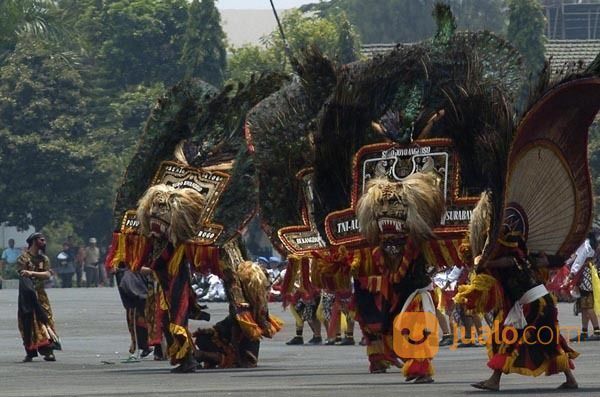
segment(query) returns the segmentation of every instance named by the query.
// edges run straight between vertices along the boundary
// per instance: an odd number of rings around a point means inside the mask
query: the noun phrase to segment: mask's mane
[[[426,240],[435,237],[432,228],[440,222],[444,209],[444,200],[434,176],[423,173],[416,173],[409,176],[400,182],[394,182],[380,177],[369,182],[366,193],[360,199],[357,206],[357,215],[362,233],[372,245],[379,241],[379,228],[377,220],[377,209],[381,206],[386,192],[394,192],[391,194],[406,204],[407,208],[406,226],[410,237],[418,241]]]
[[[198,231],[201,213],[203,208],[204,202],[203,195],[192,189],[177,189],[166,185],[163,184],[150,187],[139,201],[137,211],[137,217],[140,222],[140,230],[143,235],[149,236],[151,231],[150,222],[152,215],[152,207],[158,196],[163,196],[166,202],[168,213],[167,217],[170,225],[168,232],[169,241],[175,245],[195,237]]]

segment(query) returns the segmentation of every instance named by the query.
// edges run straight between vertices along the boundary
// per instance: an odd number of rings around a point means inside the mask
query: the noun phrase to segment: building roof
[[[558,74],[567,72],[577,68],[578,65],[581,61],[583,67],[588,66],[600,52],[600,40],[549,40],[546,44],[546,58],[551,58],[551,69],[554,74]],[[402,44],[386,43],[381,43],[377,44],[366,44],[361,47],[361,54],[366,57],[373,57],[376,55],[385,54],[393,50],[396,46],[411,45],[411,43]]]
[[[378,43],[376,44],[363,44],[361,47],[361,55],[368,58],[371,58],[377,55],[385,54],[391,51],[398,46],[409,45],[411,43],[402,43],[398,44],[394,43]]]
[[[553,73],[567,72],[576,68],[580,62],[583,67],[590,64],[600,52],[600,40],[550,40],[546,45],[546,57],[550,59],[550,66]]]

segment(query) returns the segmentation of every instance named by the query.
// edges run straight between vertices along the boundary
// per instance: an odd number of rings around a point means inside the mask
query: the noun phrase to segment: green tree
[[[318,15],[304,14],[298,10],[286,13],[282,20],[282,24],[290,47],[293,53],[297,55],[300,50],[313,46],[318,47],[325,55],[341,63],[355,60],[359,52],[360,44],[355,30],[344,14],[332,14],[324,18]],[[290,68],[286,57],[283,41],[278,30],[276,28],[272,33],[262,38],[262,46],[252,45],[246,45],[240,48],[230,50],[232,54],[228,63],[228,78],[242,80],[247,79],[252,73],[270,70],[275,71],[282,71]]]
[[[216,86],[220,86],[223,82],[226,66],[226,43],[225,34],[222,29],[220,14],[215,5],[214,0],[193,0],[189,7],[181,62],[185,65],[185,78],[200,78]]]
[[[184,70],[180,62],[188,6],[186,0],[115,0],[107,1],[83,0],[75,5],[77,20],[75,27],[81,35],[81,44],[89,55],[88,63],[99,76],[98,82],[102,82],[105,86],[115,89],[125,89],[128,85],[151,84],[160,81],[167,85],[173,85],[183,77]]]
[[[231,52],[227,67],[227,75],[230,80],[245,81],[249,80],[252,75],[256,73],[260,74],[272,70],[278,70],[282,69],[280,55],[275,51],[273,47],[267,48],[261,46],[250,44],[246,44],[241,47],[229,49]]]
[[[301,10],[315,12],[321,16],[326,16],[344,11],[353,25],[358,29],[362,43],[375,43],[414,42],[429,38],[435,33],[436,26],[430,15],[436,0],[331,0],[301,7]],[[503,0],[448,0],[444,2],[450,5],[453,13],[457,19],[459,30],[491,30],[499,33],[504,31],[506,17],[503,11]]]
[[[107,182],[108,173],[98,162],[99,147],[102,143],[91,140],[87,134],[89,128],[87,106],[87,101],[83,94],[83,82],[79,73],[60,57],[56,57],[42,44],[31,41],[25,41],[19,43],[0,71],[0,182],[0,218],[18,226],[34,225],[38,230],[52,221],[72,220],[80,225],[97,206],[109,207],[111,200]]]
[[[47,0],[2,0],[0,3],[0,63],[16,46],[19,38],[27,37],[41,39],[56,39],[63,38],[65,34],[65,26],[62,22],[60,13],[55,1]]]
[[[508,40],[520,51],[530,72],[536,74],[540,72],[543,67],[545,60],[545,44],[546,40],[544,35],[545,21],[543,9],[538,0],[509,0],[509,23],[507,35]]]
[[[501,34],[505,32],[507,23],[507,16],[505,12],[505,0],[452,0],[447,2],[451,7],[453,13],[457,18],[457,22],[459,29],[472,31],[487,30]]]
[[[344,64],[352,62],[357,60],[359,56],[359,52],[358,45],[359,41],[357,33],[348,19],[345,12],[341,12],[338,16],[337,27],[338,25],[338,39],[337,43],[338,45],[337,56],[340,62]]]

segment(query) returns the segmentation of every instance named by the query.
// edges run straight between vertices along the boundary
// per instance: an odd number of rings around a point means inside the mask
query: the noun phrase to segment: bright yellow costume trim
[[[186,328],[176,324],[170,322],[169,329],[173,337],[173,343],[169,346],[168,351],[168,355],[171,359],[171,361],[176,361],[183,360],[193,348],[192,340],[192,336]]]
[[[176,249],[168,264],[168,272],[171,277],[175,276],[178,274],[182,260],[185,254],[185,244],[180,244]]]
[[[497,280],[493,277],[489,275],[481,273],[474,276],[469,284],[459,286],[458,291],[453,299],[455,303],[462,304],[478,313],[486,313],[494,309],[502,309],[503,297],[502,290]]]

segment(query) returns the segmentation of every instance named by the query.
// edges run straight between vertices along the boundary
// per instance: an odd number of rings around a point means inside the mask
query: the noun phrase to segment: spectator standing
[[[3,250],[0,260],[0,289],[2,285],[2,279],[12,274],[16,271],[17,259],[21,255],[21,250],[15,248],[15,241],[11,237],[8,242],[9,247]]]
[[[89,245],[85,247],[84,252],[84,262],[86,278],[86,288],[91,286],[96,287],[98,286],[99,270],[99,264],[100,252],[97,246],[97,242],[96,238],[92,237],[89,240]]]
[[[68,242],[64,242],[62,251],[57,254],[56,261],[55,271],[60,279],[62,288],[71,288],[74,272],[75,274],[74,259],[70,256],[69,249],[70,247]]]
[[[76,278],[76,287],[82,287],[82,279],[84,263],[84,249],[76,245],[74,241],[73,236],[69,235],[67,239],[67,243],[69,244],[69,249],[68,253],[73,262]]]

